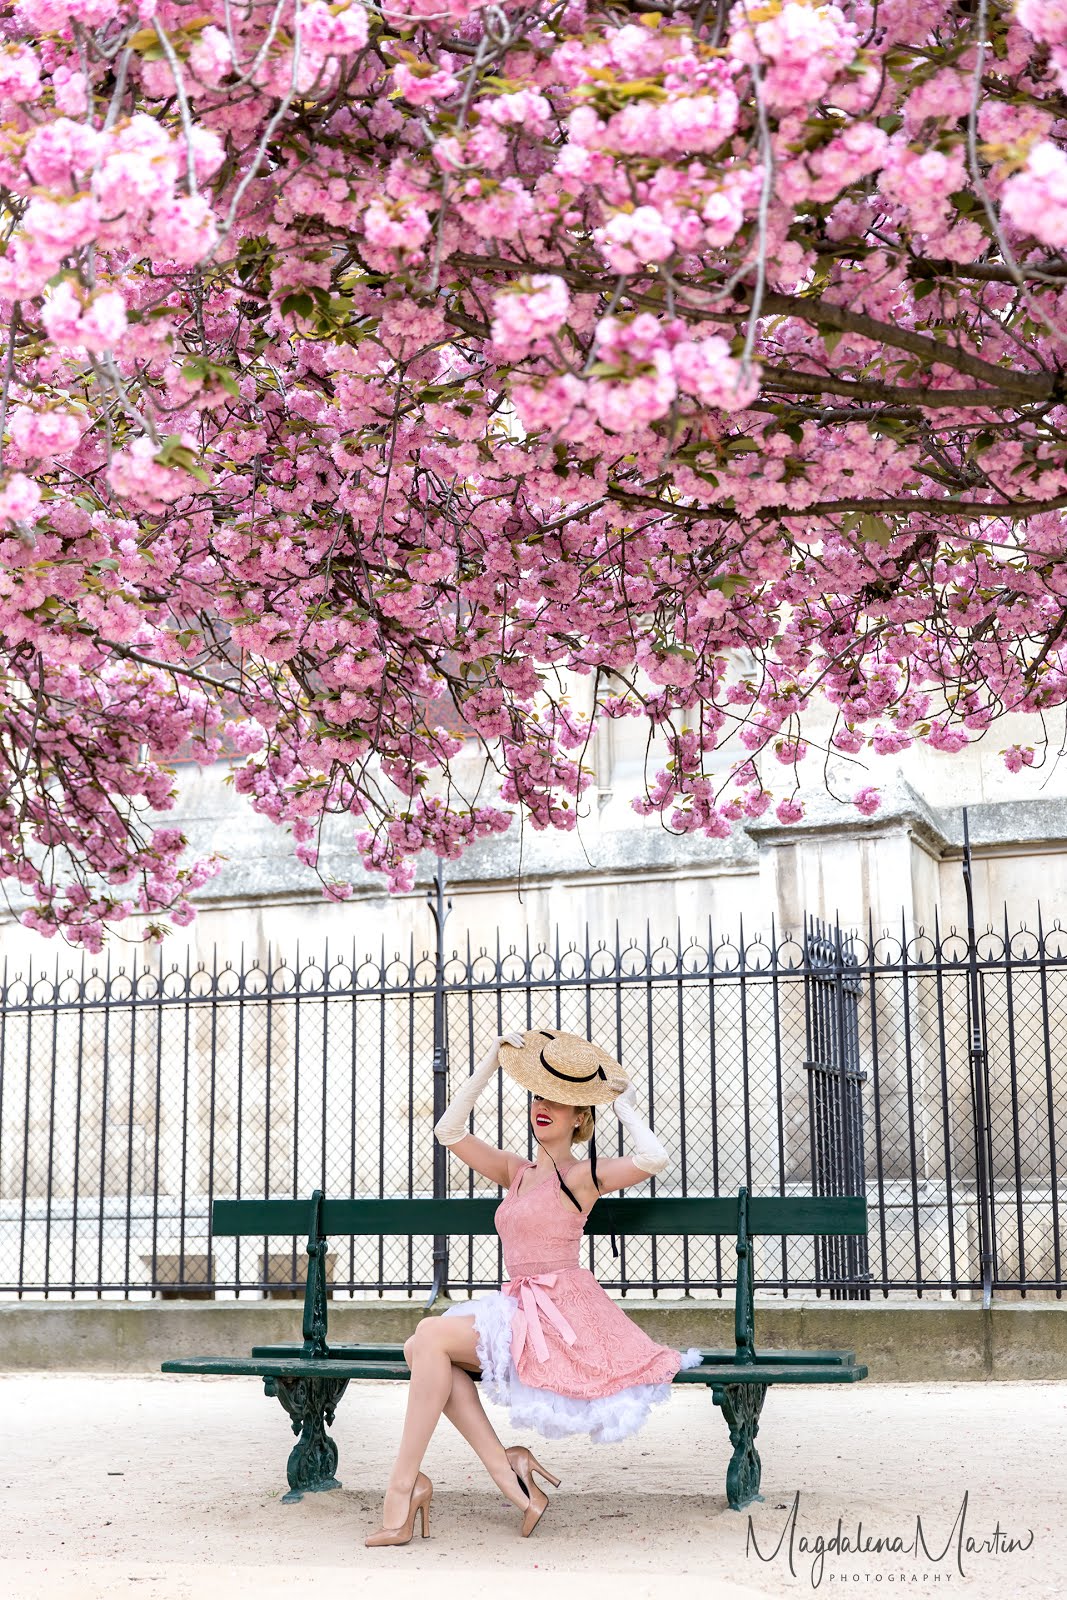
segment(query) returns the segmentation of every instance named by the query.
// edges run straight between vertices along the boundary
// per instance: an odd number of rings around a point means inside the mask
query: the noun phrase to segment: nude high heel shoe
[[[406,1521],[396,1528],[382,1528],[365,1538],[365,1546],[370,1547],[407,1544],[412,1539],[416,1512],[421,1513],[421,1530],[423,1539],[429,1534],[429,1511],[433,1488],[431,1480],[420,1471],[412,1489]]]
[[[561,1481],[546,1470],[525,1446],[507,1448],[506,1453],[510,1465],[528,1498],[529,1505],[525,1512],[521,1529],[521,1537],[529,1537],[547,1508],[549,1503],[548,1498],[534,1480],[534,1473],[538,1474],[556,1488]]]

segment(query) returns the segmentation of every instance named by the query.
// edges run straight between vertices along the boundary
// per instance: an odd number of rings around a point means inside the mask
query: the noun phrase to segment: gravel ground
[[[771,1390],[760,1432],[764,1500],[737,1514],[728,1508],[723,1487],[729,1450],[725,1425],[705,1391],[680,1387],[637,1436],[617,1446],[526,1440],[563,1481],[532,1539],[518,1538],[518,1517],[445,1421],[432,1442],[424,1466],[435,1483],[430,1537],[400,1548],[366,1551],[362,1536],[378,1525],[384,1481],[402,1417],[406,1388],[385,1382],[353,1385],[331,1430],[339,1445],[341,1490],[283,1506],[285,1457],[292,1441],[286,1417],[255,1380],[37,1373],[0,1375],[4,1441],[0,1464],[5,1509],[0,1530],[0,1591],[6,1600],[81,1600],[140,1594],[161,1600],[379,1596],[406,1600],[444,1582],[460,1597],[546,1595],[573,1594],[581,1600],[737,1600],[757,1596],[957,1592],[978,1600],[1067,1594],[1067,1383],[893,1385]],[[858,1533],[864,1541],[899,1540],[897,1551],[854,1550]],[[840,1529],[852,1550],[819,1551]],[[918,1519],[929,1554],[915,1546]]]

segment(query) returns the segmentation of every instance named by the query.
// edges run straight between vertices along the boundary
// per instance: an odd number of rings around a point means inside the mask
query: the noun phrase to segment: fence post
[[[991,1307],[993,1259],[991,1217],[993,1200],[991,1169],[988,1144],[989,1128],[987,1093],[988,1054],[982,986],[978,960],[974,914],[968,807],[963,807],[964,840],[962,870],[966,899],[969,970],[968,997],[969,1052],[976,1149],[976,1183],[981,1261],[983,1309]]]
[[[451,898],[445,901],[443,859],[438,855],[433,887],[426,896],[435,925],[435,960],[433,1006],[433,1117],[435,1125],[445,1109],[448,1096],[448,1054],[444,986],[444,924],[452,908]],[[432,1306],[440,1294],[448,1298],[449,1238],[448,1234],[434,1234],[432,1247],[433,1277],[427,1307]],[[434,1138],[432,1157],[433,1199],[442,1201],[447,1195],[447,1149]]]

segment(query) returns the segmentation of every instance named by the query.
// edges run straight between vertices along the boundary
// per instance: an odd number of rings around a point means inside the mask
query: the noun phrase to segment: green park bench
[[[326,1252],[328,1236],[492,1235],[498,1199],[327,1199],[317,1190],[311,1200],[217,1200],[212,1207],[212,1233],[225,1237],[291,1236],[309,1229],[302,1344],[255,1346],[249,1357],[188,1357],[162,1362],[163,1373],[255,1376],[264,1379],[265,1393],[280,1400],[299,1438],[288,1459],[289,1502],[308,1492],[336,1488],[337,1447],[326,1430],[350,1381],[409,1378],[402,1345],[327,1344]],[[587,1235],[736,1236],[735,1349],[702,1349],[702,1365],[677,1372],[674,1383],[706,1385],[727,1422],[733,1453],[726,1473],[729,1505],[738,1510],[759,1497],[761,1462],[754,1443],[767,1390],[773,1384],[853,1383],[868,1375],[849,1350],[759,1351],[755,1350],[752,1239],[762,1235],[865,1235],[868,1229],[866,1199],[859,1197],[752,1197],[743,1186],[736,1197],[604,1198],[597,1203],[586,1224]]]

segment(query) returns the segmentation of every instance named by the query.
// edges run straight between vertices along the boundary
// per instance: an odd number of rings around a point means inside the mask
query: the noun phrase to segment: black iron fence
[[[0,1011],[0,1293],[57,1295],[290,1293],[302,1277],[302,1241],[213,1239],[209,1208],[218,1196],[469,1194],[495,1191],[435,1145],[431,1126],[446,1096],[498,1032],[542,1024],[594,1035],[626,1064],[672,1158],[652,1192],[867,1193],[870,1240],[767,1242],[756,1262],[757,1288],[850,1297],[937,1290],[1063,1291],[1061,1208],[1067,1104],[1058,1048],[1067,1018],[1067,936],[1057,927],[979,934],[852,933],[813,922],[800,937],[724,937],[709,927],[699,940],[593,940],[445,953],[446,904],[439,887],[429,898],[438,936],[430,954],[301,957],[258,965],[85,967],[71,972],[4,974]],[[333,1292],[425,1293],[436,1280],[461,1291],[498,1284],[503,1270],[496,1239],[442,1240],[331,1241]],[[590,1240],[587,1261],[609,1289],[722,1288],[734,1271],[728,1239],[622,1239],[619,1258]],[[525,1093],[505,1079],[478,1106],[474,1131],[502,1146],[530,1153]],[[618,1130],[609,1108],[599,1113],[598,1149],[611,1150]]]

